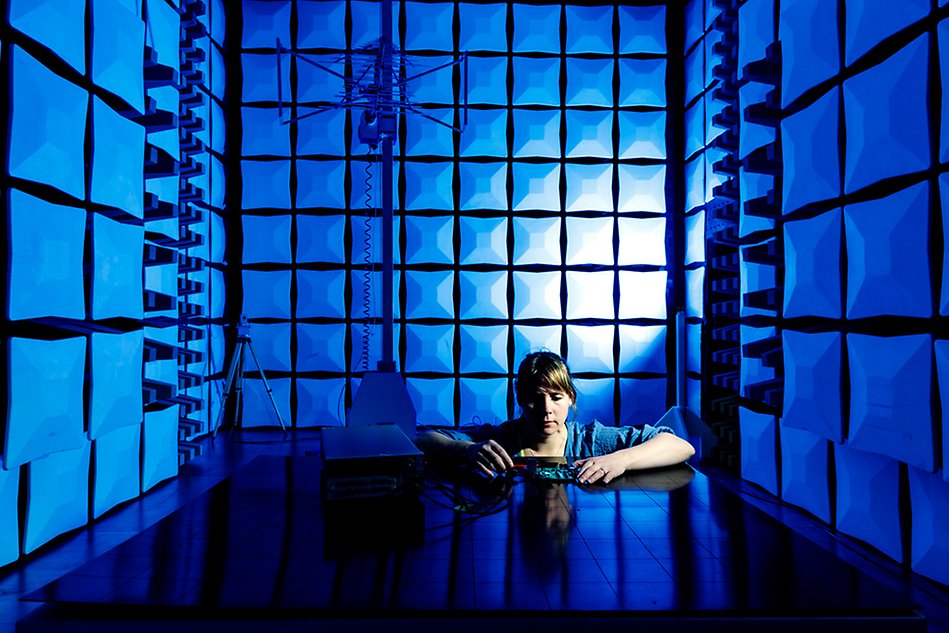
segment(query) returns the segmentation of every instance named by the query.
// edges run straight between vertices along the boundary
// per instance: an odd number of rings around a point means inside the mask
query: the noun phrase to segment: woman
[[[609,482],[626,472],[682,463],[694,454],[694,449],[689,442],[676,436],[669,427],[634,426],[608,427],[596,422],[583,426],[567,419],[571,409],[576,410],[576,391],[566,363],[559,355],[549,351],[529,353],[519,367],[515,383],[516,399],[523,412],[519,417],[496,426],[489,424],[465,427],[460,430],[444,430],[424,432],[417,436],[416,443],[425,454],[452,457],[471,463],[480,473],[492,476],[513,467],[512,456],[576,457],[577,479],[580,483]]]

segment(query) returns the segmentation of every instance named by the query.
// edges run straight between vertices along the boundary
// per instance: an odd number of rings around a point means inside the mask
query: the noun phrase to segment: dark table
[[[846,623],[857,623],[862,631],[925,631],[925,622],[906,598],[898,595],[686,465],[627,475],[606,486],[531,481],[521,476],[483,483],[428,471],[421,493],[398,497],[326,504],[321,497],[321,463],[318,457],[268,457],[262,455],[191,503],[109,552],[26,597],[53,605],[21,629],[126,630],[132,621],[135,632],[203,630],[211,623],[226,623],[229,630],[340,630],[347,633],[409,626],[418,631],[499,633],[529,626],[563,630],[602,625],[669,631],[701,626],[703,630],[837,630]]]

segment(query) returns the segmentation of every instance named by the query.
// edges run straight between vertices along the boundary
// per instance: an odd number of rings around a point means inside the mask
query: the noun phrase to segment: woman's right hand
[[[483,442],[473,443],[466,448],[466,455],[469,462],[482,474],[490,476],[504,472],[514,466],[512,459],[500,444],[492,439]]]

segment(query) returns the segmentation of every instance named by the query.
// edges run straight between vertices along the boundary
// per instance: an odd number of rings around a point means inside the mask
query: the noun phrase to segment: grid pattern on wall
[[[741,465],[742,476],[921,574],[949,583],[945,512],[949,504],[945,405],[949,392],[945,359],[946,278],[945,265],[947,88],[949,46],[946,2],[912,1],[899,4],[848,2],[750,0],[733,5],[737,12],[739,94],[738,213]],[[771,170],[764,183],[747,173],[763,166]]]
[[[192,70],[192,64],[208,63],[194,49],[213,50],[207,32],[223,42],[223,3],[219,0],[210,3],[149,0],[46,2],[11,0],[4,16],[1,74],[10,91],[3,108],[4,167],[0,176],[5,222],[4,362],[6,415],[0,424],[0,565],[13,561],[177,474],[179,463],[191,455],[187,444],[178,443],[195,429],[179,420],[205,406],[190,389],[204,381],[202,366],[214,268],[222,270],[209,245],[211,226],[222,226],[208,206],[215,191],[224,191],[224,176],[208,150],[213,140],[195,146],[191,135],[208,117],[193,100],[195,91],[207,96],[215,69]]]
[[[411,63],[402,76],[421,74],[468,54],[468,62],[435,71],[410,83],[412,101],[427,116],[400,115],[395,146],[395,356],[422,424],[443,425],[501,421],[513,415],[512,376],[523,353],[544,347],[566,354],[580,386],[580,419],[598,419],[607,424],[655,422],[667,406],[667,264],[666,15],[663,5],[544,2],[404,2],[394,2],[394,41]],[[337,101],[344,82],[311,63],[340,68],[349,78],[365,66],[357,51],[379,37],[379,4],[359,1],[243,1],[242,105],[243,311],[252,320],[251,335],[279,408],[297,426],[342,424],[360,376],[380,358],[379,200],[379,159],[358,138],[359,110],[320,109]],[[260,385],[249,379],[243,424],[274,424],[274,415]],[[278,81],[277,40],[294,53],[282,55]]]

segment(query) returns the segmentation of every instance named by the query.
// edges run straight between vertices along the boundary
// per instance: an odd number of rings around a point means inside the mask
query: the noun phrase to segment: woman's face
[[[525,418],[531,428],[543,436],[549,436],[565,430],[565,425],[573,400],[567,395],[562,392],[539,388],[526,394],[524,400],[521,404]]]

